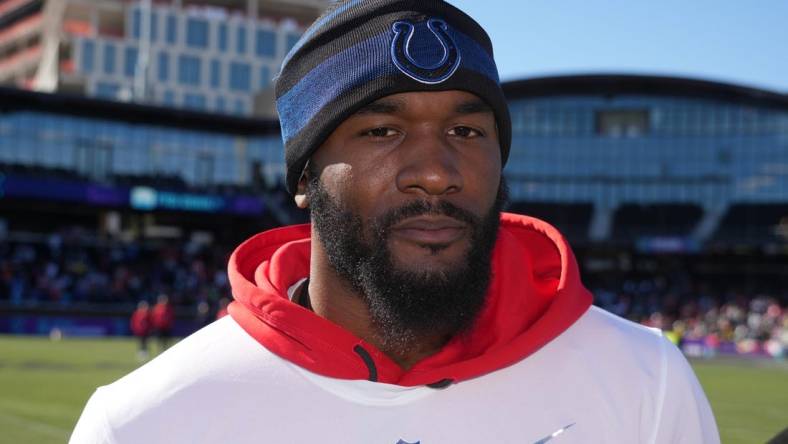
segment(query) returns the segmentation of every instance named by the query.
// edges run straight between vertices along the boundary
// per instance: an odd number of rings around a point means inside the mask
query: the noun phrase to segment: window
[[[111,172],[112,160],[112,143],[95,138],[85,138],[77,141],[74,148],[75,162],[76,170],[81,173],[95,179],[104,179]]]
[[[184,95],[183,106],[194,109],[201,110],[205,109],[206,101],[205,95],[200,94],[188,93]]]
[[[94,70],[95,60],[95,42],[92,40],[84,40],[82,43],[81,64],[83,72],[89,73]]]
[[[256,55],[261,56],[274,57],[276,53],[276,35],[273,31],[261,29],[256,32]]]
[[[158,77],[159,81],[166,82],[169,78],[169,55],[163,51],[158,52],[158,58],[157,62],[158,68]]]
[[[226,23],[220,23],[218,29],[218,48],[222,51],[226,51],[228,47],[228,28]]]
[[[120,88],[119,84],[108,82],[98,82],[96,85],[95,96],[101,98],[113,99],[113,100],[117,98]]]
[[[207,20],[192,18],[187,19],[186,40],[186,44],[191,47],[200,48],[207,48],[209,39],[209,28]]]
[[[125,75],[128,77],[133,77],[135,73],[137,62],[138,56],[138,52],[137,48],[133,47],[125,47],[124,57]]]
[[[243,100],[241,99],[236,99],[234,103],[234,112],[237,114],[242,115],[246,113],[245,105]]]
[[[596,112],[596,122],[597,134],[610,137],[636,137],[641,136],[647,133],[649,129],[649,115],[647,110],[605,110]]]
[[[135,9],[132,16],[132,34],[133,38],[140,39],[142,35],[142,27],[143,25],[142,20],[143,18],[141,9]],[[151,12],[149,16],[150,22],[149,24],[150,28],[149,36],[151,41],[155,41],[157,37],[158,20],[158,16],[155,12]]]
[[[210,67],[211,74],[210,75],[210,81],[211,87],[216,88],[220,88],[221,84],[221,62],[218,60],[212,60]]]
[[[288,33],[286,39],[286,52],[289,52],[296,44],[299,40],[301,35],[292,33]]]
[[[213,182],[214,164],[213,156],[206,153],[202,153],[197,156],[196,162],[195,183],[202,185],[208,185]]]
[[[171,14],[167,16],[166,23],[166,39],[167,43],[171,44],[175,44],[177,40],[177,20],[176,16]]]
[[[141,11],[138,9],[134,9],[132,16],[132,37],[136,39],[140,38],[142,33],[141,30]]]
[[[215,110],[222,113],[226,111],[225,106],[226,108],[224,97],[220,96],[216,98],[215,106]]]
[[[168,105],[169,106],[174,106],[175,104],[175,92],[171,90],[166,90],[164,93],[163,100],[164,104]]]
[[[260,70],[260,89],[266,89],[270,86],[271,80],[270,68],[267,66],[262,66]]]
[[[152,12],[151,14],[150,21],[151,19],[150,26],[150,40],[152,41],[156,41],[158,37],[158,15],[156,12]]]
[[[198,86],[200,83],[200,74],[201,66],[200,59],[194,56],[182,55],[178,57],[178,82],[184,85]]]
[[[113,43],[107,42],[104,45],[103,62],[104,74],[114,74],[115,70],[116,48]]]
[[[236,47],[236,51],[240,54],[246,53],[246,27],[242,25],[238,27],[237,32]]]
[[[251,90],[251,69],[250,65],[245,63],[234,62],[230,64],[230,89],[238,91],[242,91],[246,92]]]

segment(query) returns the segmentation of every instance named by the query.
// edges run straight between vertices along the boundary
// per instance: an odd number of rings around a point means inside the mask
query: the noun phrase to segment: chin
[[[430,244],[428,245],[414,245],[410,248],[404,249],[398,252],[390,251],[393,265],[397,271],[421,274],[443,273],[453,271],[466,265],[467,255],[467,248],[460,248],[459,246],[451,245]]]

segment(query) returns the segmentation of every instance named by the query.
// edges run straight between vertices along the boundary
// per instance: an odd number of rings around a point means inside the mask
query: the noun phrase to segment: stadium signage
[[[10,174],[0,174],[0,199],[7,198],[33,199],[63,202],[72,202],[98,206],[127,207],[140,211],[171,210],[195,212],[219,212],[248,215],[261,214],[264,210],[263,202],[257,196],[220,196],[208,194],[190,193],[162,190],[141,186],[129,188],[56,178],[44,178]]]
[[[222,197],[189,193],[184,193],[156,190],[149,187],[133,187],[130,192],[130,206],[134,209],[148,211],[159,209],[182,210],[186,211],[209,212],[220,211],[225,207],[225,202]]]
[[[260,214],[263,210],[263,206],[259,199],[248,196],[241,196],[229,198],[204,194],[188,193],[158,190],[148,187],[133,187],[129,194],[129,201],[131,208],[143,211],[151,211],[159,209],[198,212],[225,212],[241,214]]]

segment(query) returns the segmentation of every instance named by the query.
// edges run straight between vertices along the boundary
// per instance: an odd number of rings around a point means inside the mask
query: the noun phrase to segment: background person
[[[151,319],[153,328],[157,336],[159,343],[159,350],[164,351],[169,347],[171,338],[174,321],[174,311],[167,294],[160,294],[151,312]]]
[[[133,334],[138,338],[139,344],[139,348],[137,354],[138,360],[142,361],[147,360],[149,355],[148,340],[152,330],[151,315],[148,302],[146,301],[140,301],[132,315],[130,321],[130,327]]]

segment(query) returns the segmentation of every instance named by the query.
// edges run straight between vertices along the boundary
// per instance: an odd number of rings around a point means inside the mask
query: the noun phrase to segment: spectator
[[[130,325],[132,333],[139,339],[139,348],[137,354],[138,360],[143,361],[147,360],[149,356],[148,341],[152,328],[151,319],[151,315],[148,302],[144,301],[140,301],[137,306],[131,317]]]
[[[174,322],[174,311],[172,306],[169,301],[169,297],[165,294],[160,294],[154,307],[153,307],[151,315],[152,325],[159,341],[159,350],[162,351],[166,350],[169,346],[170,339],[172,334],[172,330]]]

